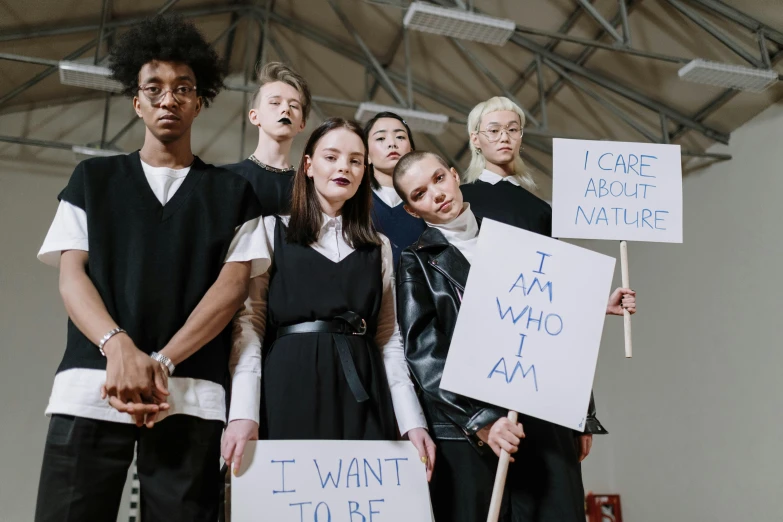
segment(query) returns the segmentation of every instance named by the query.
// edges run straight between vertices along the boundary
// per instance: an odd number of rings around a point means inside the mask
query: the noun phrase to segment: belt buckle
[[[353,332],[353,335],[364,335],[366,332],[367,328],[365,319],[362,318],[360,327],[357,331]]]

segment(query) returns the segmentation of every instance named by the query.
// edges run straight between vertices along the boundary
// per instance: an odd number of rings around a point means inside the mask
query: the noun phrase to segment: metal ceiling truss
[[[508,88],[463,42],[452,40],[464,57],[504,95],[515,101],[517,92],[535,76],[538,100],[526,113],[531,126],[525,129],[526,135],[543,138],[557,137],[565,134],[550,129],[546,105],[565,83],[585,94],[647,140],[654,143],[669,143],[691,129],[715,141],[728,144],[729,135],[703,123],[706,118],[735,95],[737,91],[726,91],[691,117],[630,87],[590,69],[584,65],[596,50],[604,50],[675,64],[688,63],[692,58],[666,55],[632,48],[628,15],[642,0],[618,0],[616,13],[610,20],[596,9],[591,0],[574,0],[578,5],[558,31],[547,31],[519,25],[510,42],[531,53],[534,59]],[[229,86],[230,90],[250,91],[250,21],[255,20],[260,25],[257,58],[266,59],[270,45],[284,61],[291,62],[286,52],[270,32],[270,24],[279,25],[305,37],[365,67],[374,82],[366,91],[371,100],[380,86],[402,107],[415,108],[415,95],[432,100],[465,118],[472,106],[417,81],[411,71],[409,37],[407,31],[401,30],[390,47],[390,53],[381,60],[375,57],[336,0],[326,0],[358,47],[348,45],[327,33],[308,27],[271,9],[272,0],[267,0],[265,7],[243,4],[208,6],[177,10],[184,17],[191,18],[230,13],[229,25],[213,43],[226,39],[225,58],[230,60],[237,27],[245,19],[249,25],[242,86]],[[783,33],[718,0],[665,0],[675,9],[754,67],[769,69],[783,58]],[[135,25],[146,17],[110,19],[111,0],[104,0],[99,23],[4,31],[0,42],[97,31],[97,37],[62,59],[72,60],[95,48],[95,62],[99,62],[102,43],[112,37],[116,29]],[[0,59],[39,64],[47,68],[0,98],[1,106],[57,71],[57,61],[0,53]],[[657,114],[661,122],[660,129],[652,130],[602,94],[601,90],[609,91]],[[730,21],[755,35],[758,43],[758,56],[736,41],[730,35],[703,16],[701,12]],[[593,40],[566,34],[584,13],[588,15],[602,28]],[[133,127],[138,118],[133,118],[110,140],[106,135],[110,94],[107,97],[100,145],[110,148]],[[314,110],[321,119],[327,114],[320,104],[356,107],[357,101],[314,96]],[[73,145],[57,142],[0,136],[0,141],[65,149],[71,149]],[[561,41],[585,46],[579,57],[573,60],[554,52]],[[468,148],[464,147],[452,158],[435,137],[427,136],[434,147],[456,165]],[[401,45],[405,53],[405,71],[397,71],[390,67]],[[527,143],[533,148],[551,155],[551,147],[532,138]],[[547,87],[543,73],[544,66],[556,72],[559,78]],[[683,155],[727,159],[727,155],[683,151]],[[543,172],[549,170],[525,152],[526,159]],[[168,0],[156,13],[168,11],[179,0]],[[529,38],[525,34],[552,39],[545,45]],[[447,0],[433,0],[438,4],[454,7],[454,3]],[[464,120],[454,117],[451,122],[464,125]],[[669,123],[676,124],[675,130],[670,132]],[[777,47],[773,54],[769,46]]]

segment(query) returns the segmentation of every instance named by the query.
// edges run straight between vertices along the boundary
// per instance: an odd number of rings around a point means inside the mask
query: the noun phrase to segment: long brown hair
[[[310,135],[294,178],[290,220],[286,236],[288,242],[308,246],[316,242],[323,222],[322,209],[312,179],[307,176],[305,156],[313,157],[318,142],[329,132],[342,128],[349,130],[358,136],[364,145],[366,140],[363,130],[356,122],[340,118],[328,118]],[[344,240],[355,249],[377,246],[381,244],[380,238],[372,226],[370,215],[372,200],[371,181],[367,171],[367,149],[365,145],[364,160],[365,172],[355,195],[344,203],[342,210],[342,227]]]

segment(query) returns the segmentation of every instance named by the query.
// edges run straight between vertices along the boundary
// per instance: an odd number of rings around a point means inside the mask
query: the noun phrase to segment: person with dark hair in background
[[[235,345],[255,347],[256,353],[271,325],[276,333],[264,365],[262,387],[250,397],[240,399],[242,403],[263,398],[266,431],[263,435],[269,439],[396,440],[397,431],[412,441],[431,473],[435,452],[405,361],[396,318],[391,247],[388,240],[373,229],[370,219],[371,195],[370,179],[365,174],[367,155],[363,131],[355,122],[331,117],[310,135],[295,177],[290,216],[271,216],[264,218],[273,264],[268,272],[251,280],[249,299],[235,321]],[[247,440],[258,439],[258,422],[234,419],[228,426],[223,441],[222,455],[237,474]],[[231,399],[239,400],[237,389]]]
[[[407,123],[397,114],[390,112],[381,112],[374,116],[364,127],[367,140],[368,160],[368,172],[373,190],[373,198],[372,221],[375,228],[389,239],[392,248],[394,268],[396,270],[400,254],[404,248],[415,242],[427,226],[421,219],[412,216],[403,209],[402,201],[397,194],[392,184],[392,171],[401,157],[415,149],[412,133]]]
[[[261,204],[263,216],[285,213],[289,210],[294,174],[294,169],[290,160],[290,151],[294,138],[305,128],[311,106],[311,95],[306,80],[291,68],[281,62],[271,62],[258,69],[257,80],[259,87],[252,97],[247,117],[254,126],[258,127],[258,145],[251,156],[236,164],[225,165],[224,167],[245,177],[253,186]]]
[[[222,88],[223,74],[217,54],[193,25],[175,16],[157,16],[129,29],[111,50],[111,68],[146,127],[142,150],[126,155],[88,159],[78,165],[61,195],[57,211],[38,258],[60,269],[60,290],[69,318],[65,354],[55,377],[47,412],[51,416],[38,491],[35,521],[116,521],[125,480],[136,450],[141,491],[139,512],[144,521],[213,521],[217,519],[220,443],[226,416],[225,393],[231,373],[235,392],[259,379],[246,353],[232,352],[230,322],[245,300],[250,278],[264,272],[270,263],[259,203],[247,180],[202,162],[191,150],[191,125]]]

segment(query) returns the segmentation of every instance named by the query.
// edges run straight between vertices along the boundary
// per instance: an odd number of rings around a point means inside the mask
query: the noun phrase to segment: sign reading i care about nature
[[[441,383],[441,388],[581,431],[584,427],[615,263],[614,258],[484,218]]]
[[[553,139],[553,237],[572,238],[682,243],[682,182],[680,145],[583,140]]]
[[[412,443],[385,441],[338,441],[320,440],[292,441],[250,441],[245,449],[239,476],[231,478],[231,522],[431,522],[432,518],[425,467]]]

